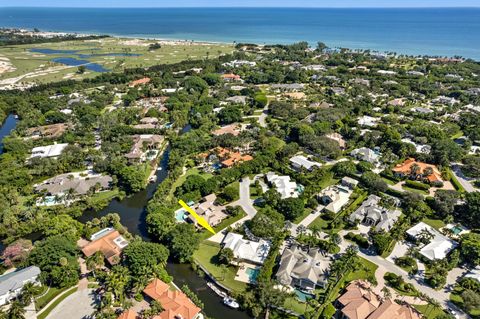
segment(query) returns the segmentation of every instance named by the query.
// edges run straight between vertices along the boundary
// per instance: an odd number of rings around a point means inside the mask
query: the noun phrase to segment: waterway
[[[16,127],[18,120],[13,114],[10,114],[4,121],[0,126],[0,156],[3,152],[3,144],[2,142],[4,137],[8,136],[11,132]]]
[[[126,227],[132,235],[138,235],[147,241],[151,240],[147,231],[145,218],[146,216],[146,206],[148,202],[152,197],[157,187],[167,176],[167,169],[169,150],[168,148],[164,153],[163,157],[159,166],[161,170],[157,171],[157,181],[148,185],[146,189],[122,200],[113,199],[107,207],[97,212],[90,210],[85,212],[78,220],[84,223],[90,220],[104,216],[110,213],[115,213],[119,214],[122,225]],[[222,304],[222,299],[215,294],[211,289],[207,287],[205,279],[197,275],[188,264],[178,264],[170,261],[167,265],[167,270],[169,274],[173,276],[175,284],[180,287],[186,284],[193,291],[197,294],[204,304],[204,311],[208,317],[219,319],[227,318],[230,319],[249,319],[250,317],[244,312],[228,308]],[[190,127],[188,127],[181,132],[189,131]]]

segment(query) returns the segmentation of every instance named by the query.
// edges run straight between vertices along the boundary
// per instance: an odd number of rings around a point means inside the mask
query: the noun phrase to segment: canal
[[[148,185],[146,189],[121,200],[113,199],[106,208],[96,212],[92,210],[85,211],[79,220],[84,223],[90,220],[104,216],[110,213],[117,213],[120,217],[122,225],[126,227],[134,235],[138,235],[147,241],[151,240],[148,235],[146,225],[146,206],[148,202],[152,197],[157,187],[167,176],[167,169],[169,149],[164,152],[157,174],[157,181]],[[180,287],[186,284],[191,290],[195,292],[205,305],[204,310],[207,316],[217,319],[221,319],[225,318],[232,319],[249,319],[250,317],[244,312],[228,308],[222,304],[222,299],[215,294],[211,289],[207,287],[205,279],[197,275],[188,264],[178,264],[170,261],[167,265],[167,271],[174,279],[175,284]]]
[[[11,114],[10,114],[4,121],[0,126],[0,154],[4,153],[3,152],[3,144],[2,142],[4,137],[8,136],[11,132],[16,127],[18,120],[15,115]]]

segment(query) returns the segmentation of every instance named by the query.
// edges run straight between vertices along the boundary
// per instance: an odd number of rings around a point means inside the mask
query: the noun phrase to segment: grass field
[[[194,260],[204,267],[218,282],[227,287],[237,292],[241,292],[245,290],[246,284],[235,280],[235,276],[237,271],[236,267],[230,266],[225,269],[225,273],[220,266],[217,256],[220,250],[220,245],[210,242],[205,242],[200,244],[199,248],[194,254]]]
[[[68,79],[77,79],[94,77],[100,73],[88,70],[83,74],[76,74],[77,67],[67,67],[63,64],[51,62],[55,58],[76,58],[82,60],[87,60],[91,63],[96,63],[113,72],[120,72],[127,68],[142,67],[147,67],[155,65],[176,63],[184,60],[213,58],[221,54],[229,53],[234,50],[233,46],[228,44],[185,43],[175,42],[164,43],[159,50],[149,51],[148,45],[155,41],[115,38],[105,38],[107,39],[76,41],[68,41],[56,43],[49,43],[0,47],[0,57],[7,58],[16,70],[0,74],[0,80],[10,79],[23,76],[18,82],[39,82],[43,83]],[[47,54],[31,52],[33,48],[38,49],[65,50],[77,50],[79,52]],[[140,56],[106,56],[101,54],[137,54]],[[86,54],[95,54],[98,56],[86,57],[80,57],[75,53]]]

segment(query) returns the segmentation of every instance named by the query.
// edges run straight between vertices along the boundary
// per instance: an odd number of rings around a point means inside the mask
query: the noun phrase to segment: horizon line
[[[40,6],[4,6],[0,5],[0,8],[59,8],[57,9],[66,8],[74,8],[97,9],[170,9],[181,9],[185,8],[200,9],[208,8],[213,9],[226,9],[224,8],[239,9],[280,9],[284,8],[289,9],[358,9],[443,9],[453,9],[457,8],[468,9],[480,9],[480,5],[476,6],[454,6],[411,6],[386,7],[380,6],[336,6],[140,6],[136,7],[128,6],[118,6],[114,7],[102,6]]]

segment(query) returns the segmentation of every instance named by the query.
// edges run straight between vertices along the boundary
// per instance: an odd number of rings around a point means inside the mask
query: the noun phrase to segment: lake
[[[8,136],[11,132],[16,127],[18,120],[13,114],[9,114],[3,123],[1,123],[0,128],[0,156],[3,152],[3,145],[2,141],[4,137]]]

